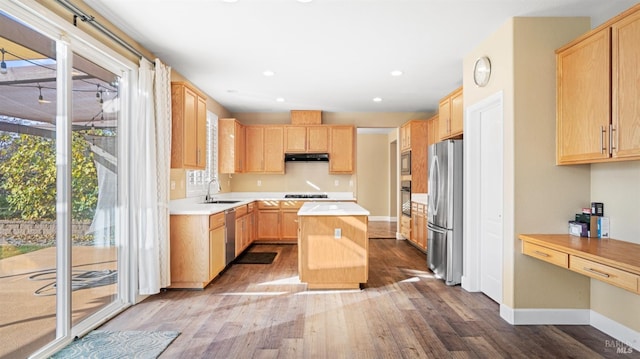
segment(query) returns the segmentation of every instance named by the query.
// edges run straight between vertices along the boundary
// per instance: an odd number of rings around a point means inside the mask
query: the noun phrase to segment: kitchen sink
[[[237,203],[242,201],[236,200],[209,200],[202,203],[207,204],[232,204]]]

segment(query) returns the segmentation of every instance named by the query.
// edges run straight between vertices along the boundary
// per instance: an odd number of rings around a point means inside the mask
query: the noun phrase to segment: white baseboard
[[[590,309],[517,309],[515,310],[501,303],[500,308],[500,316],[509,323],[515,325],[590,325]]]
[[[512,325],[589,325],[614,338],[617,342],[608,344],[613,347],[632,348],[640,352],[640,333],[594,311],[589,309],[514,309],[502,304],[500,306],[500,317]]]
[[[394,217],[384,216],[369,216],[368,219],[370,221],[380,221],[391,222],[396,221],[392,218]]]
[[[636,331],[621,324],[604,316],[603,315],[592,310],[591,313],[591,318],[590,325],[610,336],[616,339],[620,343],[611,343],[619,347],[630,347],[640,352],[640,332]]]

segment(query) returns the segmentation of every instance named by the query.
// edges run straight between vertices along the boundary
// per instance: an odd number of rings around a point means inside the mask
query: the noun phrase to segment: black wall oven
[[[401,154],[400,169],[401,175],[411,175],[411,151],[409,151]]]
[[[411,181],[401,181],[401,197],[402,215],[409,216],[410,218],[411,214]]]

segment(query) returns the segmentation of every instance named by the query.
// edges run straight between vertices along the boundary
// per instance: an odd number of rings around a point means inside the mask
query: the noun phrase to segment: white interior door
[[[503,131],[502,114],[502,106],[493,106],[480,113],[480,203],[480,236],[479,240],[480,258],[480,290],[498,303],[502,303],[502,273],[503,221]]]

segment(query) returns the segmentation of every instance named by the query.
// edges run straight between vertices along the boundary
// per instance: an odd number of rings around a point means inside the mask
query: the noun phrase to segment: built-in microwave
[[[411,151],[408,151],[401,154],[400,167],[401,176],[402,175],[410,175],[411,173]]]

